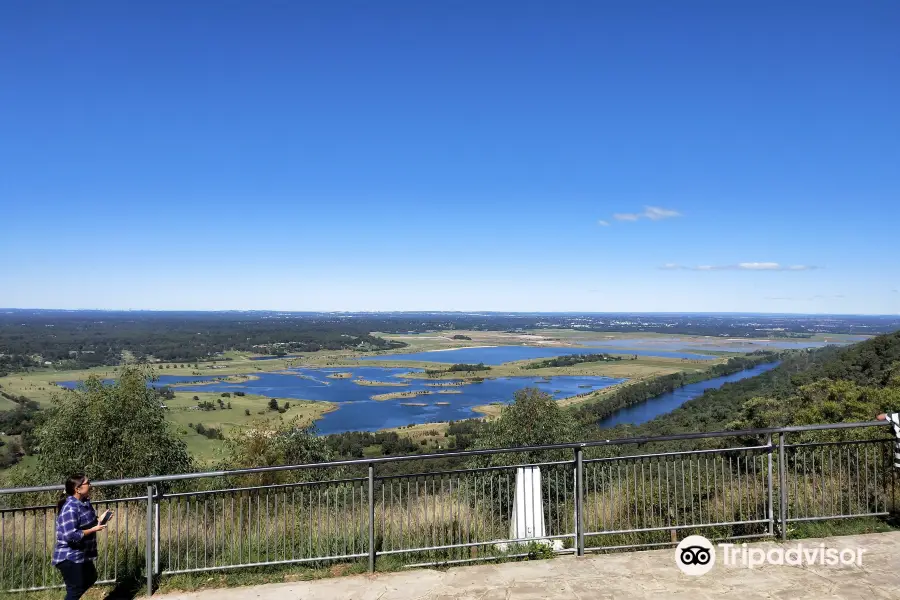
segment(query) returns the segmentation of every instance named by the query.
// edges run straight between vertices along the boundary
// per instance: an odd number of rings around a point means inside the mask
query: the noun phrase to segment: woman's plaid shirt
[[[84,535],[83,530],[95,526],[97,522],[97,516],[89,501],[82,501],[73,496],[68,496],[56,520],[56,542],[51,563],[56,565],[66,560],[76,563],[82,563],[86,560],[94,560],[97,556],[97,546],[96,535]]]

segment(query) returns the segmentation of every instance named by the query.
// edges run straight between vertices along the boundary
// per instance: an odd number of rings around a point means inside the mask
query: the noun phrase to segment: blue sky
[[[0,253],[0,307],[163,309],[677,311],[900,313],[900,111],[900,2],[856,2],[533,2],[519,1],[353,2],[16,2],[0,5]]]

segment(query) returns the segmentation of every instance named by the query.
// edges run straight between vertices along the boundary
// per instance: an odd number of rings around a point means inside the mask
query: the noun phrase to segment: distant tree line
[[[595,354],[574,354],[561,356],[529,364],[524,367],[527,369],[537,369],[551,367],[562,367],[571,366],[582,363],[606,361],[617,361],[622,360],[622,356],[601,353]]]
[[[397,432],[345,432],[326,436],[326,443],[335,455],[348,458],[364,458],[366,448],[378,445],[380,454],[387,456],[392,455],[418,453],[421,447],[407,437],[401,437]]]
[[[369,324],[330,319],[264,319],[257,316],[239,316],[228,313],[143,313],[138,316],[132,313],[105,312],[14,311],[0,315],[0,375],[43,366],[43,362],[51,362],[55,367],[78,369],[102,365],[119,365],[124,351],[139,361],[150,357],[168,362],[209,360],[228,350],[278,354],[324,350],[354,349],[363,351],[386,350],[403,347],[405,343],[372,336]]]
[[[461,363],[459,364],[454,364],[447,369],[447,372],[466,372],[487,371],[492,368],[481,363],[475,364],[469,364]]]

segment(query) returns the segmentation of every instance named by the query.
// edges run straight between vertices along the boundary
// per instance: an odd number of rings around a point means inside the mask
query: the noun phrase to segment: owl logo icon
[[[675,562],[679,569],[687,575],[692,576],[704,575],[712,569],[715,563],[715,550],[711,542],[703,536],[697,535],[691,535],[682,540],[675,549]]]

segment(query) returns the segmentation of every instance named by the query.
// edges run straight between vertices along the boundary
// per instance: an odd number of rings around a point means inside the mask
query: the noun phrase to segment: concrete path
[[[595,555],[579,558],[570,556],[540,561],[459,567],[446,570],[417,569],[396,573],[342,577],[315,581],[212,590],[154,596],[160,600],[519,600],[555,599],[578,600],[612,598],[620,599],[679,598],[694,600],[730,597],[742,600],[761,598],[790,600],[805,598],[820,600],[825,598],[858,599],[900,598],[900,532],[804,540],[800,543],[807,548],[864,549],[861,566],[805,566],[769,565],[753,568],[724,564],[723,549],[717,548],[716,565],[708,574],[691,577],[683,574],[674,563],[674,549]],[[782,545],[771,542],[748,544],[750,549],[796,548],[797,541]]]

